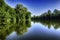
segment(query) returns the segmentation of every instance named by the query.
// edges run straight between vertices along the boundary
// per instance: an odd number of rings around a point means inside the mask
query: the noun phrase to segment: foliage
[[[31,18],[34,19],[38,20],[36,19],[41,20],[53,20],[58,19],[56,20],[60,19],[60,11],[56,9],[53,11],[53,14],[49,9],[48,12],[46,12],[39,16],[35,16]]]
[[[11,32],[16,31],[18,35],[19,33],[20,35],[27,31],[27,27],[30,27],[31,14],[27,9],[28,8],[26,8],[22,5],[21,4],[17,4],[15,8],[13,8],[7,5],[4,1],[5,0],[0,0],[0,40],[5,40],[5,37],[11,33]]]
[[[31,18],[33,22],[39,22],[46,26],[48,26],[49,29],[52,25],[55,29],[56,29],[60,27],[60,11],[56,9],[55,9],[52,13],[49,9],[48,12],[46,12],[39,16],[34,16]]]
[[[9,23],[10,25],[10,22],[17,22],[17,23],[21,21],[26,21],[28,19],[26,19],[27,17],[30,21],[31,16],[30,18],[31,14],[27,9],[28,8],[26,8],[22,5],[21,4],[17,4],[15,8],[13,8],[7,5],[4,1],[5,0],[0,0],[0,25],[2,21],[3,22],[6,23],[4,24]],[[4,22],[4,21],[5,21],[6,22]]]

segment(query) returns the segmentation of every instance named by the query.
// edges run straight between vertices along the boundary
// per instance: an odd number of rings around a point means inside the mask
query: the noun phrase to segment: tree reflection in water
[[[17,35],[23,35],[23,32],[24,34],[27,30],[27,28],[31,26],[31,25],[30,21],[23,21],[25,22],[22,21],[18,23],[11,22],[10,24],[6,24],[2,23],[4,22],[0,23],[0,40],[5,40],[6,36],[15,31],[17,32]]]
[[[42,24],[46,26],[48,26],[49,30],[50,29],[52,25],[54,28],[54,29],[58,29],[60,26],[60,20],[31,20],[35,23],[36,22],[40,22]]]

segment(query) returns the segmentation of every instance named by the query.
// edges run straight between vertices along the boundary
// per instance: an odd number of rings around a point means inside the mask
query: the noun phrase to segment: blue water
[[[23,33],[23,35],[17,35],[16,31],[15,31],[10,34],[6,36],[6,40],[39,40],[37,39],[42,40],[55,40],[53,39],[58,40],[60,39],[60,28],[55,29],[54,26],[51,25],[51,27],[49,29],[47,25],[44,25],[40,23],[35,22],[37,23],[31,22],[31,27],[27,28],[27,32]]]

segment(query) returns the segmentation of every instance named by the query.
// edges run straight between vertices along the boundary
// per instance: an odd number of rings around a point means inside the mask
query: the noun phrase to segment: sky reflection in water
[[[50,30],[47,26],[40,24],[42,23],[35,23],[31,22],[31,27],[29,28],[28,29],[26,33],[25,33],[21,36],[22,35],[17,35],[17,33],[16,32],[12,32],[11,34],[6,37],[6,40],[10,40],[8,39],[13,40],[22,40],[27,39],[25,40],[34,39],[59,39],[60,35],[60,28],[56,29],[53,28],[55,27],[51,26]]]

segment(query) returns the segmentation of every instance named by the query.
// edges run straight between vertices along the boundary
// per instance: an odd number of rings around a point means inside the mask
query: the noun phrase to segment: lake
[[[5,40],[41,40],[39,39],[44,40],[55,40],[53,39],[57,40],[60,39],[60,27],[53,27],[56,25],[58,26],[58,24],[57,24],[53,25],[55,24],[51,25],[46,24],[48,25],[44,24],[43,24],[39,22],[31,22],[30,27],[27,28],[26,26],[25,31],[23,27],[23,32],[21,32],[22,30],[19,31],[19,29],[17,29],[18,33],[17,34],[16,30],[14,30],[7,35],[6,34]],[[0,39],[4,38],[3,37],[2,35]],[[21,29],[22,29],[22,28],[21,27]],[[3,32],[3,31],[2,30],[2,32]],[[20,32],[22,33],[19,33]]]

